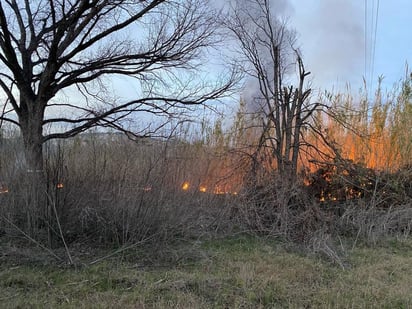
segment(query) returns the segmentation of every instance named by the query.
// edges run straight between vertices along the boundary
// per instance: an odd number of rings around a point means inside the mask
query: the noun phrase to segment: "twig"
[[[352,247],[352,251],[353,251],[358,241],[358,239],[360,235],[362,227],[359,227],[358,231],[353,244]]]
[[[34,239],[27,234],[12,222],[3,215],[2,216],[3,220],[4,220],[9,224],[12,226],[27,238],[27,239],[31,241],[46,251],[57,259],[57,260],[62,261],[62,260],[63,259],[58,256],[51,250],[43,245],[39,242]]]
[[[60,237],[61,238],[65,248],[66,253],[68,257],[71,266],[72,265],[74,264],[68,247],[64,237],[60,222],[57,211],[55,203],[51,198],[49,194],[46,191],[47,198],[48,196],[49,201],[52,205],[59,231]]]
[[[89,263],[89,265],[93,265],[98,263],[102,261],[118,254],[125,251],[133,248],[139,245],[141,245],[158,235],[157,234],[153,234],[153,235],[145,239],[135,243],[131,244],[127,246],[124,246],[116,250],[109,254],[99,258]]]

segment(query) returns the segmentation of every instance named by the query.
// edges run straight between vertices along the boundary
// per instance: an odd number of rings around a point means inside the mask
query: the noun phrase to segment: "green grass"
[[[66,267],[52,263],[19,263],[15,255],[12,259],[3,256],[0,260],[0,308],[198,308],[412,308],[412,240],[399,241],[390,240],[377,247],[362,246],[348,251],[346,259],[350,267],[345,270],[319,257],[306,255],[290,249],[283,243],[248,236],[239,236],[217,240],[174,245],[162,251],[143,248],[119,257],[92,266]]]

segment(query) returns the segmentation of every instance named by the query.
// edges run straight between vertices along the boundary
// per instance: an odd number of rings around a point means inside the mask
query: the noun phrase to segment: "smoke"
[[[358,0],[269,0],[274,18],[278,18],[282,20],[287,20],[290,30],[296,30],[297,38],[295,47],[299,49],[305,65],[306,70],[312,72],[308,80],[311,80],[311,87],[316,89],[339,90],[345,87],[347,83],[357,86],[361,84],[364,71],[365,39],[364,18],[364,8],[362,3]],[[242,95],[246,102],[250,111],[257,111],[260,107],[252,103],[259,94],[259,86],[257,80],[247,79]],[[239,7],[251,8],[247,12],[253,16],[253,4],[257,0],[228,0],[224,1],[212,0],[219,8]]]
[[[269,35],[269,27],[266,23],[265,10],[265,0],[230,0],[232,7],[236,9],[241,19],[243,19],[242,24],[250,34],[250,38],[243,38],[256,47],[254,54],[259,58],[260,64],[265,72],[269,81],[273,80],[274,71],[273,69],[274,61],[270,44],[263,43],[261,39],[265,40],[270,40]],[[283,24],[293,12],[293,7],[289,0],[268,0],[268,6],[270,10],[271,19],[271,26],[276,32],[285,27],[285,34],[283,40],[278,42],[281,46],[282,51],[280,56],[286,60],[282,64],[282,70],[288,70],[288,61],[294,61],[294,53],[289,44],[289,40],[293,41],[295,34],[288,26]],[[259,81],[255,78],[249,77],[246,81],[243,89],[242,96],[246,103],[247,112],[252,113],[259,113],[267,109],[266,103],[262,99],[262,95],[260,92]],[[276,40],[276,33],[273,39]],[[254,71],[253,75],[257,74]]]
[[[308,0],[304,1],[298,0],[290,0],[295,7],[292,24],[296,29],[299,34],[298,42],[301,46],[306,66],[313,74],[315,86],[323,88],[334,86],[338,88],[346,83],[359,82],[364,71],[364,48],[365,44],[364,13],[361,3],[357,0]]]
[[[345,87],[346,83],[360,85],[365,68],[364,60],[365,52],[364,3],[357,0],[269,0],[275,17],[288,20],[289,27],[297,31],[297,46],[301,52],[307,70],[312,72],[313,87],[325,89]],[[231,4],[242,5],[250,5],[251,0],[230,0]]]

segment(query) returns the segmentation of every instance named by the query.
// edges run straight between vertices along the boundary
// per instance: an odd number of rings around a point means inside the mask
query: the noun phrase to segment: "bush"
[[[121,245],[146,239],[167,240],[177,236],[182,237],[189,237],[195,233],[207,231],[212,223],[214,230],[219,223],[216,218],[224,219],[224,207],[226,200],[216,195],[200,192],[195,185],[192,190],[182,191],[181,184],[187,180],[199,183],[208,168],[193,160],[204,154],[201,147],[193,148],[179,141],[143,140],[139,142],[133,142],[120,135],[109,135],[89,134],[65,141],[46,145],[45,180],[44,186],[40,188],[27,177],[27,172],[17,167],[10,168],[5,175],[4,180],[10,192],[0,195],[0,200],[3,210],[3,219],[0,224],[11,232],[17,228],[33,237],[46,237],[43,232],[47,230],[55,245],[60,245],[64,237],[67,242],[86,241],[90,243],[112,244]],[[44,204],[33,208],[30,202],[33,198],[33,193],[44,195]],[[211,212],[218,212],[212,216]],[[16,225],[10,226],[10,222]]]
[[[267,180],[267,185],[249,188],[240,197],[240,208],[241,218],[248,228],[260,234],[279,236],[295,242],[304,243],[309,240],[313,233],[319,229],[327,229],[332,217],[320,208],[318,202],[308,194],[304,185],[297,181],[286,181],[279,177],[275,177]]]

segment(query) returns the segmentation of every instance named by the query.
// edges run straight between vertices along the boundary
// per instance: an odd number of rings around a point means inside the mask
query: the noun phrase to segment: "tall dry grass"
[[[1,150],[0,181],[8,191],[0,195],[0,203],[2,210],[2,218],[0,228],[8,233],[23,235],[41,243],[48,242],[48,246],[57,246],[66,245],[72,242],[87,242],[93,244],[110,244],[121,245],[148,240],[163,241],[178,237],[190,237],[227,227],[225,220],[227,200],[226,196],[199,191],[199,186],[207,180],[211,188],[219,179],[211,179],[209,175],[213,152],[205,150],[203,145],[194,146],[187,142],[176,139],[165,140],[143,139],[137,142],[128,140],[124,135],[92,133],[80,136],[72,139],[45,144],[45,157],[44,186],[39,187],[18,159],[21,152],[18,136],[5,140]],[[34,194],[43,194],[44,204],[34,208],[31,202]],[[186,190],[182,189],[183,182],[190,182],[190,187]]]
[[[396,172],[378,173],[357,165],[344,168],[353,172],[344,172],[338,168],[330,170],[328,187],[330,199],[322,202],[319,195],[299,177],[293,181],[280,177],[273,171],[269,172],[257,183],[249,183],[241,189],[234,167],[240,168],[231,155],[233,149],[220,144],[211,145],[203,142],[188,142],[187,138],[163,140],[157,139],[128,140],[124,135],[93,133],[45,145],[45,170],[42,176],[27,172],[21,159],[21,143],[18,136],[3,137],[0,152],[0,182],[2,189],[0,196],[0,233],[21,236],[45,247],[65,247],[68,253],[70,244],[82,242],[95,245],[113,245],[117,247],[148,241],[159,243],[179,238],[197,237],[201,235],[232,230],[245,230],[261,235],[281,238],[327,256],[343,267],[342,251],[338,241],[342,236],[373,243],[387,236],[407,236],[411,235],[412,217],[411,169],[406,167]],[[361,194],[356,199],[334,200],[333,193],[354,190],[355,185]],[[44,201],[40,207],[34,207],[33,199]],[[189,184],[186,191],[181,188],[185,182]],[[240,175],[245,176],[244,170],[240,170]],[[39,185],[39,179],[45,180]],[[232,178],[234,186],[230,187]]]

